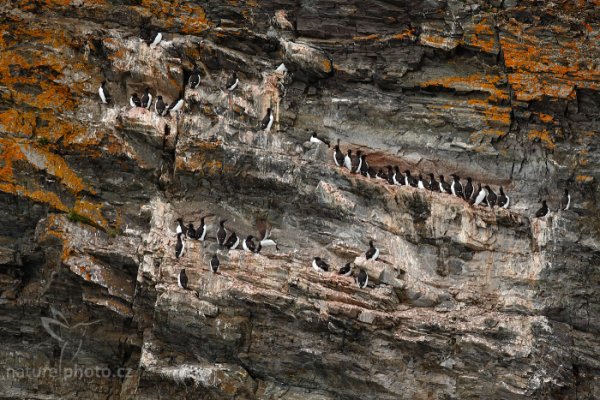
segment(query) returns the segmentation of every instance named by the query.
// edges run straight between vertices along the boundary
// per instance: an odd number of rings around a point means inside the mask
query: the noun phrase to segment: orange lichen
[[[555,144],[550,133],[545,129],[541,131],[533,130],[532,130],[528,133],[528,137],[530,140],[534,140],[538,139],[544,144],[546,148],[550,149],[554,149],[556,145]]]
[[[31,191],[24,187],[23,186],[10,183],[6,183],[0,182],[0,191],[2,192],[24,197],[38,203],[48,204],[53,209],[67,213],[68,209],[62,202],[55,193],[41,190],[35,190]]]
[[[593,176],[583,175],[577,175],[576,177],[576,181],[580,183],[589,183],[593,181],[594,179],[594,177]]]
[[[538,115],[541,121],[545,123],[549,123],[553,121],[554,120],[552,116],[548,114],[543,113],[539,112]]]
[[[84,200],[79,200],[74,204],[73,210],[78,214],[87,218],[91,221],[97,226],[106,230],[109,225],[102,213],[102,206],[96,203],[94,203]]]
[[[332,71],[332,67],[331,62],[327,59],[323,59],[322,63],[323,67],[323,69],[326,73],[330,73]]]
[[[419,40],[420,44],[425,45],[436,48],[444,49],[447,50],[456,48],[460,42],[458,39],[436,35],[429,33],[424,33],[420,35]]]
[[[142,0],[142,6],[160,19],[162,25],[166,28],[175,27],[177,24],[181,33],[188,34],[198,34],[207,29],[209,25],[204,9],[196,4],[180,0],[171,1],[157,0]]]
[[[353,40],[358,41],[363,41],[374,40],[379,38],[379,36],[375,34],[369,34],[371,35],[361,36],[355,36],[354,35]]]
[[[499,75],[479,74],[472,74],[474,75],[462,76],[452,76],[429,80],[424,82],[420,83],[421,87],[439,86],[453,89],[461,91],[479,91],[489,93],[489,100],[492,101],[508,100],[508,93],[507,89],[497,87],[497,85],[501,85],[505,83],[503,78]]]

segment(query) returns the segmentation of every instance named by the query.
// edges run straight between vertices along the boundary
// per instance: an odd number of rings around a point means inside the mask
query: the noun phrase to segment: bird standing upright
[[[359,288],[361,288],[361,289],[366,287],[368,283],[368,274],[362,269],[361,269],[358,274],[356,278],[356,282]]]
[[[367,261],[376,261],[379,255],[379,249],[374,246],[373,244],[373,240],[369,240],[369,248],[365,254]]]
[[[183,289],[187,289],[188,282],[188,278],[185,272],[185,269],[181,269],[181,270],[178,276],[178,286]]]
[[[560,206],[563,211],[569,210],[571,201],[571,197],[568,191],[568,189],[566,189],[565,188],[563,197],[562,197]]]
[[[108,91],[105,86],[106,82],[104,80],[101,84],[101,85],[98,90],[99,95],[101,99],[102,103],[107,104],[110,100],[110,95]]]
[[[214,254],[210,261],[210,267],[212,272],[214,273],[218,273],[220,262],[217,256],[217,254]]]
[[[219,228],[217,232],[217,242],[220,246],[224,245],[227,234],[227,230],[225,229],[224,224],[227,220],[226,219],[219,221]]]
[[[548,213],[549,209],[547,205],[546,200],[542,200],[542,207],[536,212],[535,217],[539,218],[542,217],[546,216]]]

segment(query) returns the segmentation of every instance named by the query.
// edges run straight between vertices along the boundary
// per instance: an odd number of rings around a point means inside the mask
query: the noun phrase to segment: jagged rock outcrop
[[[600,225],[596,217],[600,160],[595,152],[600,128],[599,17],[594,2],[439,1],[435,2],[268,2],[19,1],[1,5],[3,34],[0,39],[0,336],[0,396],[8,398],[401,399],[537,398],[600,399],[600,296]],[[452,196],[405,187],[396,187],[334,167],[329,148],[308,142],[312,132],[341,143],[342,149],[362,149],[376,169],[392,164],[419,173],[471,176],[475,182],[504,187],[511,196],[511,210],[474,207]],[[269,227],[280,250],[268,245],[258,254],[218,248],[214,236],[220,218],[243,239]],[[351,278],[315,273],[309,264],[315,255],[326,259],[335,270],[350,260],[368,272],[370,287],[359,290]],[[185,107],[162,118],[151,110],[129,107],[129,96],[148,88],[169,103],[183,95]],[[175,258],[176,218],[197,224],[203,215],[211,228],[207,242],[188,240],[186,255]],[[163,41],[152,48],[140,38],[142,27],[163,33]],[[365,261],[364,253],[371,238],[382,251],[379,261]],[[270,132],[259,130],[259,121],[270,106],[276,119]],[[541,198],[548,200],[552,211],[545,219],[532,218]],[[572,193],[572,210],[557,211],[564,187]],[[113,101],[101,105],[96,90],[105,80]],[[207,262],[216,252],[222,261],[221,274],[210,273]],[[186,87],[188,77],[197,67],[202,80],[197,90]],[[224,84],[234,70],[241,84],[230,94]],[[179,289],[176,275],[185,267],[190,290]]]

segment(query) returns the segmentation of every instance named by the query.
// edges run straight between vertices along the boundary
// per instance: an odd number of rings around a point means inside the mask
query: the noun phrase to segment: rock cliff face
[[[596,1],[429,0],[425,1],[214,1],[16,0],[1,5],[0,76],[0,398],[162,399],[167,398],[238,399],[600,399],[600,226],[598,202],[600,111],[600,3]],[[502,185],[511,197],[511,210],[472,207],[458,198],[407,187],[395,187],[334,167],[329,148],[308,142],[312,133],[341,142],[342,149],[362,149],[375,169],[391,164],[417,173],[456,174],[496,188]],[[259,254],[218,249],[214,236],[220,218],[242,238],[269,226],[280,250],[268,246]],[[129,95],[146,89],[170,102],[184,95],[184,110],[165,117],[129,105]],[[202,215],[211,227],[207,242],[188,240],[185,256],[175,259],[176,217],[197,225]],[[335,270],[350,260],[369,274],[369,287],[359,290],[351,277],[315,273],[310,266],[314,256],[325,258]],[[143,27],[163,34],[163,41],[153,48],[139,38]],[[257,128],[269,106],[276,118],[270,133]],[[380,261],[366,261],[364,254],[372,238],[381,250]],[[552,212],[543,219],[532,218],[542,198],[548,200]],[[557,211],[564,187],[572,193],[571,211]],[[113,101],[101,105],[96,90],[105,80]],[[201,72],[201,83],[197,90],[184,86],[195,67]],[[240,86],[229,94],[224,84],[234,70],[239,74]],[[207,261],[218,251],[222,273],[211,274]],[[176,275],[185,267],[190,290],[179,289]],[[288,72],[275,71],[284,62]]]

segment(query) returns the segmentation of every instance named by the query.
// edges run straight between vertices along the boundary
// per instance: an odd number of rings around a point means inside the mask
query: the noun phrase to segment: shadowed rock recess
[[[0,8],[0,398],[31,399],[600,399],[600,232],[598,180],[600,176],[600,2],[491,0],[321,1],[12,0]],[[457,174],[496,189],[502,185],[511,198],[510,210],[473,207],[456,197],[407,187],[395,187],[336,168],[328,147],[308,142],[314,132],[346,149],[362,150],[376,169],[392,165],[418,173]],[[220,218],[242,238],[270,227],[280,250],[267,246],[259,254],[219,249],[214,236]],[[128,104],[133,92],[141,97],[146,87],[169,103],[184,95],[185,107],[164,117]],[[188,240],[184,257],[175,259],[176,217],[197,227],[203,215],[211,226],[206,242]],[[338,277],[335,271],[350,260],[369,273],[369,287],[360,290],[352,277]],[[315,255],[326,260],[334,271],[318,275],[310,266]],[[142,32],[162,32],[163,41],[152,49],[141,37]],[[269,133],[258,127],[269,106],[276,118]],[[365,261],[369,239],[381,249],[380,261]],[[557,211],[564,188],[572,194],[571,210]],[[552,210],[546,218],[531,218],[544,198]],[[216,251],[221,261],[220,274],[212,274],[207,263]],[[103,80],[113,100],[101,105],[97,92]],[[185,267],[190,290],[179,289],[176,275]],[[202,78],[198,89],[185,86],[196,67]],[[240,85],[230,94],[224,85],[236,70]],[[288,72],[275,71],[284,62]]]

